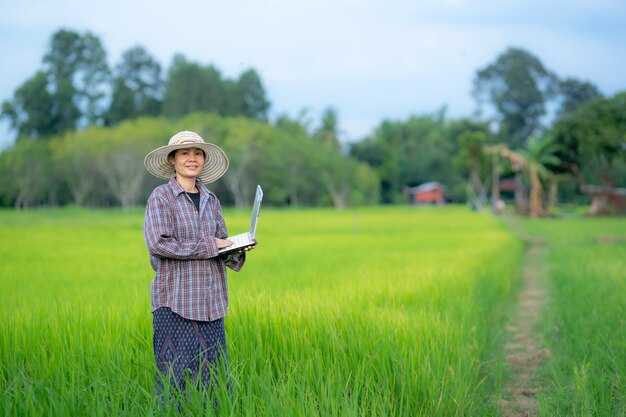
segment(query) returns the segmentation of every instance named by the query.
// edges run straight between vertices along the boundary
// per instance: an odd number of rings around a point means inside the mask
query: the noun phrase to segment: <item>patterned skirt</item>
[[[170,391],[184,392],[189,382],[201,389],[210,389],[216,381],[219,371],[228,369],[224,322],[223,318],[209,322],[189,320],[184,318],[173,312],[168,308],[159,308],[153,312],[153,325],[154,329],[153,342],[154,353],[157,366],[156,385],[157,394],[163,399],[164,391]]]

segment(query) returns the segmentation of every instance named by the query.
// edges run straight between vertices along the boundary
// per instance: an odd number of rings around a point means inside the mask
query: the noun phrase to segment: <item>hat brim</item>
[[[216,145],[209,143],[183,143],[185,144],[168,145],[160,147],[148,153],[144,159],[144,164],[147,170],[153,175],[159,178],[166,179],[172,178],[175,174],[174,165],[168,160],[168,156],[172,151],[180,149],[193,148],[203,149],[205,155],[205,160],[203,168],[198,177],[204,184],[211,183],[222,177],[227,170],[229,165],[229,161],[223,150]]]

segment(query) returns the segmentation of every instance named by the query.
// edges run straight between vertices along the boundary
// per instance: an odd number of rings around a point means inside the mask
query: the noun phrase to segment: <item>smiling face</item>
[[[184,149],[179,149],[175,151],[174,155],[169,157],[170,162],[173,164],[177,177],[188,178],[196,178],[201,172],[205,162],[204,152],[198,148],[188,148]]]

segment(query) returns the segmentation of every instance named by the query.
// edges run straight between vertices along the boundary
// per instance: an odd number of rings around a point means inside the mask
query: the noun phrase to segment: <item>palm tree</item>
[[[516,151],[525,159],[524,172],[528,175],[531,187],[530,194],[530,202],[529,213],[531,217],[538,217],[544,214],[542,206],[542,199],[543,193],[542,180],[550,179],[554,174],[550,171],[550,167],[555,167],[561,164],[561,160],[556,156],[560,148],[558,144],[555,144],[550,136],[544,136],[543,138],[531,137],[526,148]]]

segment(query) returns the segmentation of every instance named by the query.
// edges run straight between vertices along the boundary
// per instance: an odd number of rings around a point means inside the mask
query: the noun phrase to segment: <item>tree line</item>
[[[224,176],[210,187],[219,194],[223,204],[241,207],[250,205],[256,184],[264,184],[265,200],[272,205],[345,207],[349,204],[375,204],[378,198],[378,178],[366,164],[344,156],[334,148],[321,143],[307,134],[297,122],[284,119],[273,125],[241,116],[225,117],[210,113],[193,113],[179,119],[169,119],[161,117],[143,117],[123,122],[114,127],[94,126],[68,132],[45,141],[19,140],[11,149],[0,154],[0,197],[4,206],[12,205],[18,208],[45,205],[59,206],[68,204],[91,207],[131,207],[144,204],[152,189],[163,181],[149,175],[143,165],[143,158],[150,150],[163,145],[174,131],[192,130],[224,149],[230,160],[230,168]]]
[[[19,135],[14,145],[0,154],[0,205],[26,207],[42,205],[115,206],[128,207],[143,204],[158,180],[148,177],[142,165],[143,156],[178,130],[194,130],[224,148],[232,162],[228,173],[213,186],[227,205],[247,206],[256,182],[265,184],[268,204],[345,207],[351,205],[406,202],[406,188],[433,180],[446,184],[449,199],[468,202],[478,209],[508,197],[519,211],[542,216],[558,201],[588,202],[594,192],[597,213],[620,210],[611,198],[616,187],[626,185],[626,92],[607,98],[589,81],[559,77],[530,52],[510,47],[474,75],[472,92],[480,112],[473,118],[449,119],[444,109],[398,121],[384,120],[366,137],[350,145],[339,143],[338,115],[330,106],[314,124],[304,112],[294,118],[284,115],[268,121],[270,104],[256,70],[246,69],[236,80],[225,79],[216,67],[192,62],[177,54],[164,77],[159,63],[142,47],[136,46],[123,53],[121,61],[112,69],[107,66],[106,53],[96,35],[59,29],[52,37],[40,70],[16,89],[12,98],[2,103],[2,115]],[[502,185],[506,180],[515,185],[512,196],[506,196]]]
[[[79,33],[71,30],[61,29],[53,34],[42,60],[42,68],[15,90],[13,98],[2,103],[2,116],[8,120],[19,137],[45,138],[88,126],[114,126],[123,121],[142,116],[180,117],[195,111],[213,112],[225,116],[244,116],[258,120],[265,120],[270,106],[260,78],[254,69],[245,70],[236,80],[225,79],[218,69],[211,65],[206,66],[190,61],[180,54],[175,55],[165,77],[160,63],[142,46],[134,46],[124,52],[119,63],[112,68],[108,64],[106,52],[99,38],[91,32]]]

